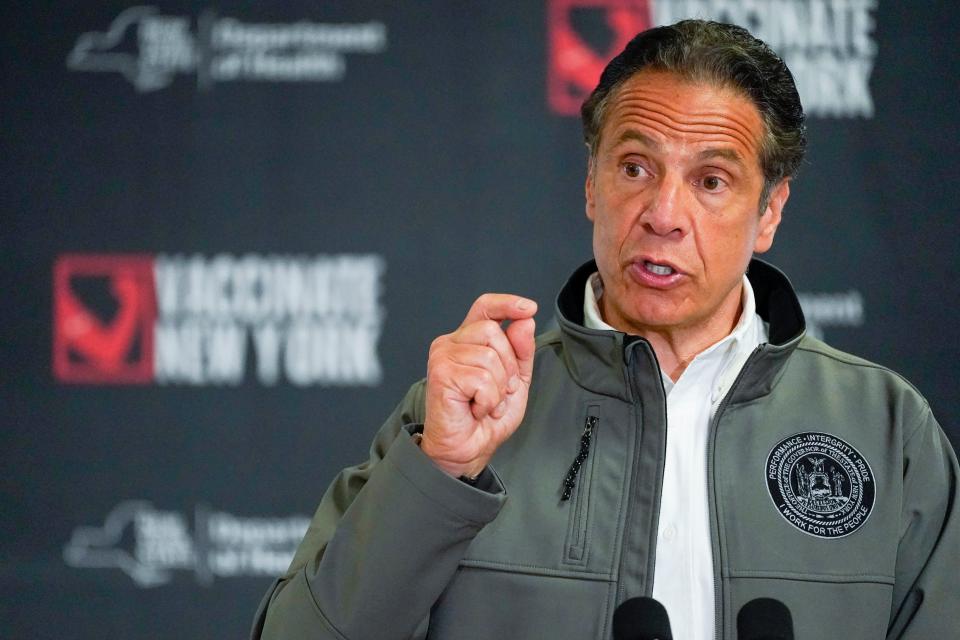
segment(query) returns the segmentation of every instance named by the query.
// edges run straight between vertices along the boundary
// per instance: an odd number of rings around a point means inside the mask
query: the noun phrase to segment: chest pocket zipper
[[[587,559],[587,544],[590,501],[590,495],[595,465],[599,421],[599,407],[591,406],[587,408],[583,431],[580,438],[580,448],[564,480],[561,498],[561,502],[571,502],[567,536],[565,541],[564,564],[586,565]]]

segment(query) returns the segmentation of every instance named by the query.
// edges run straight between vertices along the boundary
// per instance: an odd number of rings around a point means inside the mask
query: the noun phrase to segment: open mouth
[[[668,276],[674,274],[675,270],[671,266],[658,264],[648,261],[644,261],[643,265],[645,270],[655,275],[662,276]]]

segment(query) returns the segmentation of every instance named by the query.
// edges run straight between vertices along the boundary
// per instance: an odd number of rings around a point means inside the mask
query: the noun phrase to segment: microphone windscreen
[[[789,610],[783,602],[770,598],[757,598],[746,603],[738,613],[737,620],[738,640],[794,640],[792,617]]]
[[[620,604],[614,612],[613,621],[613,634],[614,640],[672,640],[672,635],[668,615],[663,605],[653,598],[645,597],[636,597],[627,600]]]

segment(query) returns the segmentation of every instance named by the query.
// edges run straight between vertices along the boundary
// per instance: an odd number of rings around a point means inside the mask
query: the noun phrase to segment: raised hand
[[[533,367],[536,302],[510,294],[484,294],[476,300],[459,328],[451,334],[440,336],[431,345],[427,370],[425,424],[421,448],[437,465],[452,476],[476,476],[485,467],[498,447],[513,434],[524,417]],[[509,320],[510,324],[504,330],[502,323]]]

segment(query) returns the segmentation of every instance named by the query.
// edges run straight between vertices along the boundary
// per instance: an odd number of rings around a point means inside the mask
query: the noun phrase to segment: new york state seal
[[[793,435],[779,442],[771,451],[766,462],[766,477],[769,493],[779,513],[791,524],[801,531],[810,535],[825,539],[846,537],[864,525],[873,509],[875,497],[875,483],[872,471],[866,459],[853,447],[838,437],[823,432],[806,432]]]

